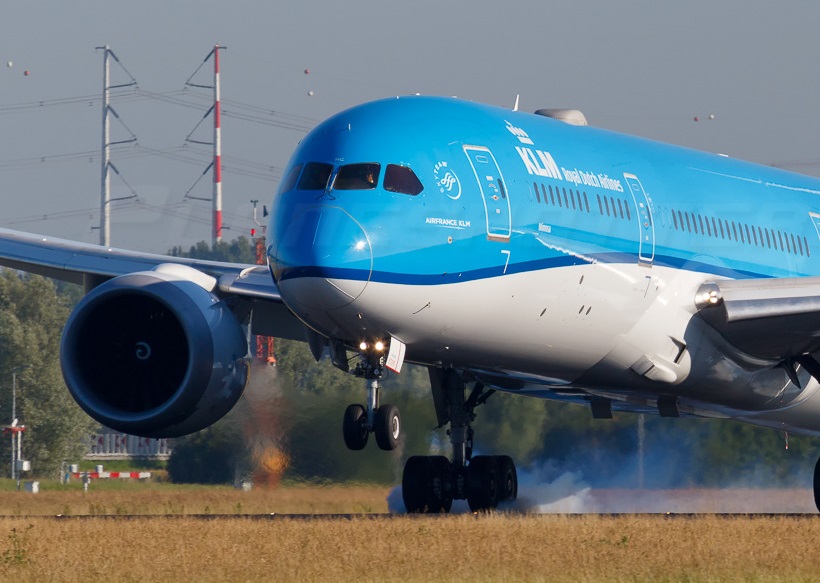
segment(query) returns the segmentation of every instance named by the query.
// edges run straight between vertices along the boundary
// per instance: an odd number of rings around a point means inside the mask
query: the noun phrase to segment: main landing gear
[[[343,435],[346,446],[352,450],[362,450],[366,445],[370,434],[374,433],[378,447],[389,452],[397,447],[401,430],[401,421],[398,408],[388,404],[380,404],[381,379],[384,373],[384,347],[379,343],[371,347],[365,347],[360,356],[360,361],[352,373],[356,376],[365,379],[368,393],[366,406],[351,403],[346,409],[343,420]]]
[[[455,371],[430,368],[431,384],[439,425],[450,424],[448,432],[453,449],[453,461],[441,456],[413,456],[407,460],[404,470],[402,484],[403,499],[408,513],[434,513],[449,512],[454,499],[466,499],[472,511],[495,509],[499,503],[516,500],[518,485],[515,464],[509,456],[472,456],[473,444],[473,432],[471,424],[475,419],[474,409],[487,400],[495,390],[486,390],[480,382],[475,384],[469,396],[465,400],[465,384]]]

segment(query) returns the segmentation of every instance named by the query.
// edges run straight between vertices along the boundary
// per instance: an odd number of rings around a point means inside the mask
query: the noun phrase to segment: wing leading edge
[[[0,265],[81,285],[88,291],[110,279],[131,273],[156,270],[159,266],[170,264],[187,266],[214,278],[216,282],[216,293],[225,298],[236,298],[241,305],[239,311],[252,311],[252,333],[305,340],[305,327],[284,304],[277,288],[266,266],[200,260],[130,251],[32,234],[0,228]]]

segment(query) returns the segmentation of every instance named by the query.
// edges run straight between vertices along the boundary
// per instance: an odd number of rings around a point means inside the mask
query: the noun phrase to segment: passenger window
[[[628,221],[631,221],[631,215],[629,206],[628,201],[625,201],[624,204],[625,209],[626,213],[626,217]]]
[[[802,257],[803,253],[803,245],[800,236],[798,236],[797,238],[798,250],[799,248],[799,253]]]
[[[806,238],[804,236],[803,238],[804,246],[806,254],[806,256],[810,256],[810,251],[808,242]]]
[[[590,209],[588,199],[587,194],[584,190],[583,195],[583,199],[585,207],[587,213],[590,213]]]
[[[676,214],[674,210],[672,210],[672,215],[674,227],[677,231],[678,229],[678,223]]]
[[[534,183],[534,189],[537,202],[540,203],[541,201],[539,189],[537,183]]]
[[[334,181],[332,188],[334,190],[368,190],[375,189],[377,184],[380,170],[380,165],[377,163],[360,163],[342,166],[339,170]]]
[[[549,185],[550,199],[552,205],[555,206],[556,202],[555,201],[555,197],[552,185]],[[559,197],[559,204],[560,202],[560,195]]]
[[[600,213],[603,217],[604,212],[600,194],[596,194],[598,204]]]
[[[287,192],[293,190],[295,186],[300,173],[304,165],[300,163],[293,166],[288,172],[284,179],[281,183],[277,193]]]
[[[541,190],[545,204],[549,204],[547,193],[547,190],[543,183],[541,185]]]
[[[387,164],[384,180],[384,189],[389,192],[393,192],[415,196],[422,192],[424,187],[412,169],[406,166],[391,164]],[[362,166],[375,166],[374,175],[377,181],[379,168],[379,164],[368,164]],[[338,176],[336,181],[338,183]]]
[[[331,164],[311,162],[306,164],[303,172],[297,187],[298,190],[325,190],[333,168]]]

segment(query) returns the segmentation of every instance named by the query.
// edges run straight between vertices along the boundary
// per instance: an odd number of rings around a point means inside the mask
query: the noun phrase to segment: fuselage
[[[816,384],[804,372],[801,390],[774,364],[738,353],[696,315],[695,292],[704,281],[818,275],[819,180],[727,158],[528,114],[448,98],[404,97],[369,103],[338,114],[314,129],[295,151],[271,207],[267,252],[274,277],[287,307],[320,335],[354,348],[361,341],[396,338],[406,345],[408,360],[428,365],[453,367],[501,389],[582,402],[601,395],[630,410],[656,410],[660,398],[674,398],[683,413],[738,416],[767,426],[786,423],[796,431],[817,432]]]

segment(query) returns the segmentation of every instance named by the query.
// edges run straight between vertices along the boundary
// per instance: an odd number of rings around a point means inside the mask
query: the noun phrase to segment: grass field
[[[388,488],[375,486],[295,486],[247,492],[226,488],[133,484],[92,485],[91,491],[46,485],[39,495],[0,490],[0,568],[0,581],[583,581],[820,581],[820,518],[719,517],[673,518],[662,515],[634,516],[496,514],[419,517],[329,519],[253,519],[241,514],[281,513],[385,513]],[[233,514],[229,518],[201,519],[190,514]],[[117,514],[152,514],[123,520],[116,519]],[[116,518],[82,518],[81,515],[112,515]]]

